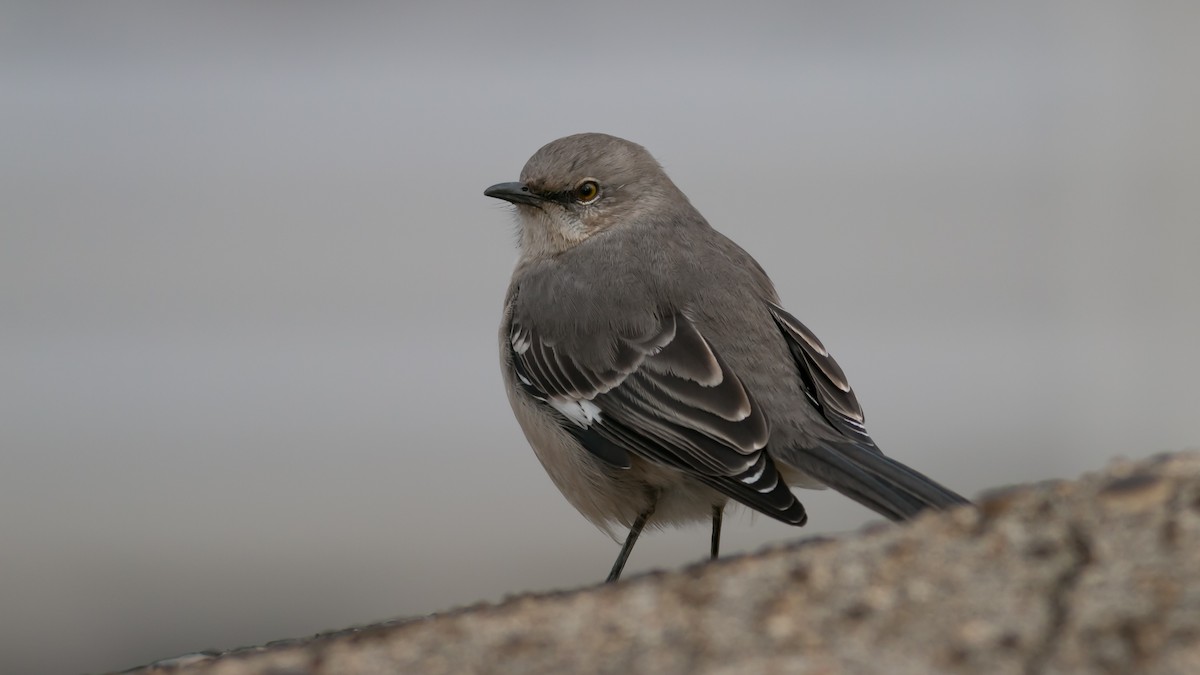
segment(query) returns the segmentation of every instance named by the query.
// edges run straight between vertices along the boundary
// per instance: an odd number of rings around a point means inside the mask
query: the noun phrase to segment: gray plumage
[[[548,143],[528,161],[518,182],[493,185],[484,194],[514,203],[520,228],[520,255],[506,298],[500,334],[501,361],[511,406],[530,444],[557,487],[586,518],[608,532],[615,523],[631,530],[609,579],[616,579],[642,527],[713,519],[712,555],[716,557],[722,508],[729,498],[786,523],[802,526],[808,517],[789,487],[831,487],[890,519],[904,519],[923,509],[965,504],[967,500],[881,453],[865,430],[862,410],[840,367],[813,333],[782,308],[771,281],[750,255],[709,225],[643,147],[604,134],[577,134]]]

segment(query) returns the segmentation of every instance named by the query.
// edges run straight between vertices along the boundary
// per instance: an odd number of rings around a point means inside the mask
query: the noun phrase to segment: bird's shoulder
[[[672,298],[659,291],[664,286],[661,267],[625,237],[599,236],[592,241],[556,256],[521,261],[514,272],[506,298],[506,320],[534,329],[547,338],[559,343],[568,342],[575,336],[640,336],[660,325],[663,316],[675,313]]]
[[[506,301],[505,322],[533,330],[544,339],[569,349],[576,341],[590,344],[625,339],[640,339],[658,332],[667,318],[680,313],[693,319],[702,333],[726,333],[725,324],[739,324],[732,318],[747,313],[766,320],[766,303],[777,300],[772,283],[752,256],[701,219],[685,226],[653,223],[606,232],[562,254],[521,261],[515,270]]]

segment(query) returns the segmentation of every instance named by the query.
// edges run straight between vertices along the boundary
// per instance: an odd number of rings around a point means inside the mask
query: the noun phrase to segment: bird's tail
[[[814,477],[837,491],[892,520],[904,520],[927,508],[944,509],[970,503],[968,500],[909,467],[884,455],[876,448],[853,444],[847,444],[830,447],[824,446],[797,451],[810,461],[804,462],[805,467]]]

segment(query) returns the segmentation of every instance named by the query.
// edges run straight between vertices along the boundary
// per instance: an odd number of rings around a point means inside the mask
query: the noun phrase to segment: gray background
[[[877,3],[663,3],[370,5],[281,3],[4,4],[0,20],[0,672],[45,673],[120,668],[205,647],[229,647],[601,580],[618,548],[563,502],[528,450],[502,396],[494,346],[500,303],[515,256],[512,215],[481,189],[515,177],[529,154],[556,136],[595,129],[646,144],[710,221],[753,253],[773,276],[786,305],[830,344],[860,393],[872,433],[885,450],[967,494],[1009,483],[1072,476],[1118,457],[1200,445],[1196,404],[1200,215],[1200,4],[1189,2]],[[739,512],[726,526],[729,553],[816,533],[852,529],[875,517],[835,493],[805,493],[812,524],[800,531]],[[705,556],[708,531],[694,528],[650,535],[637,547],[629,571],[681,566]]]

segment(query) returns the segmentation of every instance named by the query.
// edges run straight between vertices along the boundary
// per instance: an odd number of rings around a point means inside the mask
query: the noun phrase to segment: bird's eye
[[[593,180],[585,180],[576,187],[574,193],[575,198],[581,203],[586,204],[593,202],[599,196],[599,186],[597,182]]]

